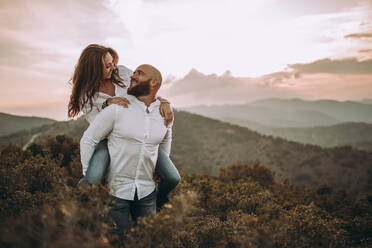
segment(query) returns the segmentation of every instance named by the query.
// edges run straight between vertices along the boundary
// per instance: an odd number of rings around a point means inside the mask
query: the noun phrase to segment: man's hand
[[[163,98],[159,97],[157,98],[161,101],[160,109],[160,113],[161,115],[164,119],[164,123],[166,127],[173,121],[174,116],[173,111],[171,107],[170,102]]]
[[[109,98],[107,101],[107,103],[108,105],[115,104],[122,106],[125,108],[128,108],[129,103],[130,104],[129,100],[125,99],[127,98],[121,97],[112,97],[114,98]]]

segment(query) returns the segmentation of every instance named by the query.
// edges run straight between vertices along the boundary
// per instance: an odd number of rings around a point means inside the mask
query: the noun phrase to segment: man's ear
[[[158,88],[159,87],[158,84],[159,84],[157,79],[151,79],[150,83],[153,88]]]

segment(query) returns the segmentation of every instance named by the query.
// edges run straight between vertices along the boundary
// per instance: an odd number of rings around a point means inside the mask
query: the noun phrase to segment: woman
[[[119,66],[120,70],[116,67],[118,63],[119,57],[116,51],[111,48],[95,44],[91,44],[84,49],[81,54],[75,69],[72,79],[72,91],[68,108],[68,117],[76,117],[82,111],[85,115],[85,117],[89,123],[93,121],[98,113],[106,106],[112,104],[117,104],[128,108],[129,101],[125,98],[126,94],[126,90],[129,85],[132,72],[127,68],[123,66]],[[168,201],[168,194],[180,182],[180,177],[178,171],[169,158],[160,148],[159,150],[155,173],[160,177],[160,182],[158,188],[157,205],[160,209],[164,203]],[[107,144],[107,139],[100,142],[97,146],[93,156],[86,171],[85,177],[81,180],[88,183],[101,182],[103,181],[110,163],[110,159]],[[159,98],[161,102],[160,112],[165,119],[165,125],[168,125],[173,119],[173,113],[169,104],[165,99]]]

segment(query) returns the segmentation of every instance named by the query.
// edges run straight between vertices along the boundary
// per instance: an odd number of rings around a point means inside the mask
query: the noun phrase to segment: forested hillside
[[[177,167],[186,172],[196,172],[211,175],[217,175],[220,168],[232,163],[251,163],[257,160],[264,164],[274,172],[277,179],[288,179],[292,184],[316,187],[327,185],[352,192],[371,192],[372,176],[372,153],[353,149],[349,146],[324,149],[317,146],[302,144],[259,134],[246,128],[240,127],[178,110],[175,114],[175,122],[173,130],[173,142],[171,156]],[[34,142],[42,142],[48,135],[53,136],[61,134],[71,137],[78,141],[88,125],[81,117],[78,121],[58,122],[51,125],[36,129],[34,131],[16,134],[0,139],[0,144],[14,143],[22,146],[36,135]]]
[[[34,117],[18,116],[2,113],[0,113],[0,136],[7,135],[25,130],[27,130],[47,124],[51,124],[52,123],[56,121],[51,119],[46,118]]]
[[[303,127],[326,126],[338,124],[346,122],[357,122],[372,123],[372,105],[358,102],[346,101],[342,102],[331,100],[306,101],[301,99],[282,99],[275,98],[271,99],[266,99],[248,103],[247,104],[225,105],[195,106],[182,109],[190,112],[213,118],[226,120],[231,119],[242,122],[247,122],[247,125],[256,124],[271,127]]]
[[[215,119],[245,127],[266,135],[270,135],[301,143],[317,145],[323,147],[345,146],[349,145],[360,150],[372,151],[372,105],[368,104],[368,101],[358,102],[346,101],[344,102],[329,100],[307,101],[299,99],[277,99],[267,99],[239,105],[223,105],[201,106],[182,108],[187,111]]]
[[[182,182],[171,195],[170,201],[161,212],[153,216],[140,219],[138,225],[132,228],[126,237],[118,237],[113,231],[113,222],[108,216],[110,197],[104,187],[97,185],[77,189],[76,184],[81,176],[78,144],[71,139],[64,136],[49,139],[40,145],[34,144],[24,151],[18,147],[9,145],[0,150],[0,247],[18,248],[27,247],[67,247],[72,248],[79,247],[178,247],[182,248],[199,247],[332,247],[370,247],[372,243],[372,194],[351,195],[328,187],[321,187],[316,189],[297,187],[275,180],[270,170],[259,163],[235,165],[220,170],[218,176],[182,173]]]
[[[318,145],[322,147],[351,146],[357,149],[369,151],[372,151],[372,124],[352,122],[338,124],[330,126],[321,126],[309,128],[260,128],[259,132],[267,135],[271,135],[293,141],[308,144]]]

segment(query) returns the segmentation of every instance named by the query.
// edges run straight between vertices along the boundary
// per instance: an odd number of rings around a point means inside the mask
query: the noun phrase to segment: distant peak
[[[222,75],[224,77],[232,77],[232,72],[230,70],[226,70]]]
[[[200,72],[193,68],[192,68],[189,73],[185,76],[185,78],[188,77],[197,77],[204,76],[204,74]]]

